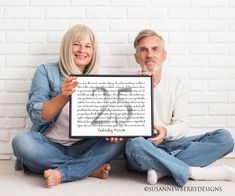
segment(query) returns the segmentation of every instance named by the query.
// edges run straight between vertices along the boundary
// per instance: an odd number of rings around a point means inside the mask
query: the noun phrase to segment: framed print
[[[152,78],[151,76],[129,75],[71,75],[76,77],[78,82],[75,92],[70,96],[70,137],[133,137],[138,136],[151,137],[153,134],[153,111],[152,107],[153,103]]]

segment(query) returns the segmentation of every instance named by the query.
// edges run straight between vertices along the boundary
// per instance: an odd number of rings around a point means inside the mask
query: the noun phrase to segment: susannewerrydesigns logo
[[[115,132],[125,132],[125,129],[124,128],[120,129],[114,128],[115,129],[105,128],[98,128],[98,132],[104,132],[112,134]]]

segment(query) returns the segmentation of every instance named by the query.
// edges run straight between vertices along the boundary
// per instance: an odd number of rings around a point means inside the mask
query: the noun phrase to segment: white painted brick
[[[215,7],[219,6],[220,7],[224,7],[228,5],[229,5],[229,0],[191,0],[191,5],[193,6],[202,7],[206,7],[206,6],[210,7],[214,7],[215,5]]]
[[[28,77],[31,81],[33,77],[37,67],[38,67],[39,64],[34,67],[30,67],[28,70]]]
[[[1,6],[22,6],[27,5],[28,0],[21,0],[13,1],[5,0],[1,0],[0,3]]]
[[[9,55],[18,54],[28,54],[28,45],[26,44],[1,44],[0,50],[0,54],[11,54]]]
[[[105,66],[109,69],[111,68],[112,70],[112,67],[117,67],[121,68],[127,66],[127,58],[122,56],[112,56],[114,55],[104,56],[102,54],[101,58],[100,62],[101,62],[100,64],[105,67]]]
[[[235,102],[235,92],[230,92],[228,96],[228,102],[233,102],[231,103]]]
[[[23,118],[1,118],[0,121],[1,122],[0,127],[7,128],[7,129],[14,128],[23,128],[25,125],[25,119]]]
[[[16,7],[14,8],[6,8],[5,11],[5,17],[10,18],[42,18],[44,15],[44,9],[42,8],[37,8],[39,7],[35,8],[31,7],[27,8],[20,7]]]
[[[235,31],[235,21],[230,21],[229,24],[229,28],[231,31]]]
[[[206,43],[208,41],[208,37],[207,33],[195,32],[176,32],[172,33],[169,33],[169,43]]]
[[[202,67],[207,65],[207,58],[204,56],[198,56],[192,55],[188,56],[182,55],[170,55],[168,58],[168,64],[169,66],[186,67],[190,67],[194,66],[198,67]]]
[[[4,106],[2,105],[0,105],[0,117],[3,117],[5,114],[4,110]]]
[[[63,30],[67,29],[68,23],[66,20],[54,20],[49,19],[45,20],[30,20],[29,23],[29,29],[32,30],[58,30],[58,31],[60,30],[65,31]]]
[[[190,47],[190,52],[193,54],[207,55],[208,54],[226,54],[227,52],[227,44],[191,44]]]
[[[124,8],[102,8],[99,7],[95,8],[91,8],[87,9],[87,18],[91,19],[92,18],[99,19],[97,18],[103,19],[120,18],[120,19],[125,17],[126,15],[126,9]]]
[[[167,49],[168,55],[184,54],[188,54],[189,52],[189,48],[188,44],[168,44]]]
[[[55,7],[56,5],[56,7],[61,6],[65,6],[69,5],[70,0],[49,0],[51,1],[45,0],[39,0],[41,1],[37,0],[30,0],[30,4],[34,6],[36,5],[37,6],[44,6],[42,7],[47,6],[51,6]]]
[[[27,30],[28,26],[28,24],[26,20],[22,19],[9,19],[5,20],[0,20],[0,30]]]
[[[99,51],[100,55],[105,55],[109,54],[109,48],[110,44],[99,44]]]
[[[209,41],[212,42],[226,42],[228,43],[235,42],[235,35],[234,37],[235,33],[233,32],[229,32],[219,33],[221,32],[217,33],[217,32],[215,33],[209,33]]]
[[[234,115],[235,113],[235,104],[210,104],[209,107],[209,114],[212,115]]]
[[[18,66],[16,67],[34,66],[43,63],[50,62],[54,62],[58,61],[58,55],[53,56],[51,55],[34,55],[36,56],[30,55],[15,55],[13,59],[11,56],[7,56],[6,62],[6,66],[9,67],[13,67]]]
[[[11,144],[7,142],[0,142],[0,153],[12,153],[13,152],[12,149]]]
[[[3,12],[4,14],[3,8],[0,8],[0,18],[3,18]]]
[[[209,91],[235,91],[235,80],[212,80],[208,81],[208,87]]]
[[[130,55],[134,55],[135,51],[133,46],[130,44],[126,45],[122,44],[112,44],[112,46],[110,46],[110,54],[113,55],[125,55],[123,56]]]
[[[228,53],[231,54],[235,54],[235,44],[229,44],[228,49]]]
[[[71,5],[74,6],[93,6],[91,7],[100,6],[108,6],[109,4],[109,0],[95,0],[97,1],[91,0],[78,0],[80,1],[76,0],[71,0]]]
[[[30,47],[30,54],[46,54],[44,55],[52,54],[56,54],[58,55],[60,51],[60,45],[58,44],[31,44]]]
[[[5,91],[5,81],[4,80],[0,80],[0,91],[3,91],[1,92]]]
[[[234,55],[217,55],[215,56],[209,56],[208,59],[208,65],[211,67],[222,67],[220,66],[227,67],[234,67],[235,57]]]
[[[5,67],[5,57],[2,55],[0,55],[0,69],[4,67]]]
[[[16,31],[14,32],[7,32],[6,35],[6,41],[10,43],[36,43],[43,43],[46,39],[46,33],[42,32],[24,32]]]
[[[226,70],[228,71],[228,78],[231,79],[235,79],[235,68],[230,69]]]
[[[0,33],[0,42],[1,44],[4,40],[4,36],[5,37],[4,33]]]
[[[97,35],[98,40],[102,41],[102,43],[124,43],[128,41],[128,35],[126,33],[118,32],[120,33],[112,32],[98,32],[97,34],[96,32],[96,37]]]
[[[9,141],[9,131],[7,130],[0,130],[0,142],[5,142]]]
[[[8,80],[11,79],[21,79],[25,80],[27,77],[27,71],[24,70],[26,69],[21,69],[17,68],[19,69],[11,68],[5,68],[3,69],[4,68],[0,69],[0,79]]]
[[[207,9],[203,8],[190,8],[186,7],[188,8],[170,8],[168,11],[168,18],[173,19],[206,19],[207,17]]]
[[[190,24],[190,29],[193,31],[226,31],[228,28],[228,22],[226,21],[213,21],[209,20],[211,21],[191,21]]]
[[[118,6],[116,7],[121,6],[122,6],[126,7],[124,6],[135,7],[139,6],[141,7],[150,5],[149,4],[149,2],[148,1],[138,0],[118,0],[120,1],[115,0],[111,0],[110,3],[111,6]]]
[[[202,116],[204,117],[199,116],[195,116],[193,117],[189,117],[189,125],[190,127],[199,128],[201,127],[202,128],[206,127],[211,128],[225,127],[226,123],[226,118],[221,116],[212,116],[214,117],[208,116]]]
[[[27,99],[28,93],[12,93],[8,92],[10,93],[5,94],[7,93],[0,93],[0,103],[13,104],[23,104],[21,103],[25,104]]]
[[[10,105],[6,105],[5,108],[5,116],[8,117],[17,117],[21,118],[22,117],[26,117],[28,116],[26,111],[26,107],[23,103],[22,105],[13,105],[15,106]]]
[[[235,19],[235,8],[209,8],[209,19]]]
[[[162,19],[166,17],[166,9],[156,7],[154,8],[128,8],[128,18],[132,18],[137,19],[135,18],[142,19]]]
[[[148,21],[142,20],[127,20],[121,21],[123,20],[120,20],[116,21],[110,21],[110,30],[113,31],[139,31],[146,28],[148,24]]]
[[[230,0],[230,5],[235,6],[235,0]]]
[[[168,7],[183,7],[188,6],[190,5],[190,1],[188,0],[179,0],[175,1],[169,0],[150,0],[150,4],[154,6],[161,7],[159,6]]]
[[[218,69],[220,68],[215,69],[211,68],[204,68],[202,69],[191,69],[189,72],[189,78],[196,79],[225,79],[227,76],[227,70],[223,69]]]
[[[227,94],[222,92],[220,93],[221,92],[216,93],[218,92],[190,92],[189,97],[189,102],[192,103],[226,103],[227,99]]]
[[[56,43],[60,44],[61,41],[64,34],[64,32],[49,32],[47,36],[47,39],[49,43],[51,42],[52,43]]]
[[[69,7],[67,8],[47,8],[45,12],[46,18],[60,19],[73,18],[82,18],[85,14],[85,9],[83,8],[77,8],[79,7],[73,8]]]
[[[206,80],[202,80],[203,79],[199,80],[190,80],[189,79],[188,84],[187,87],[188,85],[188,90],[191,91],[205,91],[206,87]]]
[[[89,26],[94,32],[101,31],[108,31],[109,28],[108,25],[109,22],[106,20],[88,20],[80,19],[82,20],[77,19],[75,20],[70,20],[70,26],[73,26],[79,24],[83,24]]]
[[[189,26],[187,21],[177,20],[153,20],[155,21],[150,21],[150,28],[154,28],[159,30],[162,31],[186,31],[190,28],[187,27]]]
[[[7,160],[12,159],[12,156],[14,155],[10,154],[0,154],[0,160]]]
[[[189,109],[188,114],[191,116],[203,116],[207,115],[207,105],[205,104],[189,104]]]
[[[6,81],[6,88],[8,92],[27,92],[29,89],[31,82],[27,81],[21,81],[13,80],[10,80]]]
[[[227,123],[228,127],[235,127],[235,116],[229,116],[227,119]]]

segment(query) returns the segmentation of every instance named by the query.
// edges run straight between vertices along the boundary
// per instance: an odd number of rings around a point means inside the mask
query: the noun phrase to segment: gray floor
[[[112,168],[109,179],[103,180],[90,177],[79,181],[61,184],[51,189],[45,188],[45,183],[43,178],[41,175],[29,174],[25,175],[20,171],[14,171],[14,161],[0,161],[0,196],[11,196],[15,195],[20,196],[44,196],[48,195],[53,196],[60,196],[64,195],[75,196],[79,195],[80,196],[100,196],[98,195],[107,196],[115,196],[158,195],[162,195],[166,196],[171,195],[187,196],[214,195],[212,196],[223,195],[230,196],[235,195],[235,182],[221,181],[189,181],[184,188],[184,190],[178,190],[173,181],[169,176],[159,181],[158,185],[152,186],[146,184],[146,175],[128,171],[127,172],[124,162],[121,160],[112,161]],[[219,161],[212,165],[213,166],[226,164],[235,167],[235,159],[227,158]]]

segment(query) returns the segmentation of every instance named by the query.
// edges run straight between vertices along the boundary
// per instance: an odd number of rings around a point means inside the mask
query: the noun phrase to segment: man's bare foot
[[[109,174],[110,168],[111,170],[111,165],[108,163],[107,163],[103,165],[90,175],[93,177],[104,179],[107,179]]]
[[[61,183],[61,174],[59,170],[55,169],[49,169],[44,171],[44,176],[46,180],[46,187],[48,188],[52,188],[52,187],[57,185]]]

